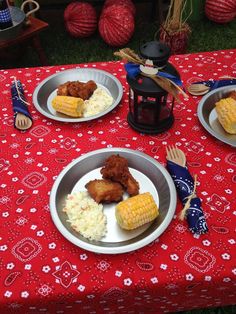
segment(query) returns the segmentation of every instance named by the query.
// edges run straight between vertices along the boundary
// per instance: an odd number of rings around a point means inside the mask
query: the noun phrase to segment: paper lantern
[[[133,15],[134,16],[135,16],[136,10],[136,8],[132,0],[106,0],[104,4],[104,9],[108,7],[109,6],[116,4],[116,5],[120,5],[124,6],[130,10]]]
[[[217,23],[227,23],[233,20],[236,16],[236,0],[206,0],[205,7],[205,13],[208,19],[209,19]]]
[[[96,31],[97,25],[97,14],[95,9],[91,4],[84,2],[85,3],[79,2],[71,2],[66,8],[64,12],[64,18],[65,26],[70,35],[74,37],[79,38],[87,37],[91,35]]]
[[[109,45],[114,47],[118,47],[123,46],[127,44],[131,38],[134,32],[135,26],[134,18],[132,14],[128,9],[121,5],[111,5],[104,9],[100,17],[99,24],[99,32],[104,41]]]

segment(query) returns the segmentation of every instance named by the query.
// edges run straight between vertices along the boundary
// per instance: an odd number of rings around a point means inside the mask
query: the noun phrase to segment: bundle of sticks
[[[171,0],[170,3],[168,12],[165,20],[163,24],[163,28],[169,33],[178,32],[184,30],[188,26],[186,22],[189,17],[192,13],[192,0]],[[190,10],[188,16],[184,17],[184,12],[186,8],[187,1],[190,1]]]
[[[188,96],[176,83],[169,79],[165,77],[163,77],[157,74],[156,75],[152,75],[144,73],[141,70],[140,74],[142,75],[150,78],[162,88],[169,93],[179,102],[181,102],[180,97],[179,99],[179,94],[181,94],[186,98],[188,98]],[[140,65],[144,65],[145,67],[146,61],[146,60],[139,57],[134,51],[129,48],[124,48],[117,51],[114,54],[114,55],[121,58],[122,59],[128,61],[126,62],[131,62]]]

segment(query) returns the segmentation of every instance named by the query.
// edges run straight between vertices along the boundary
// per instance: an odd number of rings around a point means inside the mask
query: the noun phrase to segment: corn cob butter
[[[129,198],[121,202],[116,205],[115,213],[116,219],[118,223],[122,229],[130,230],[134,229],[154,220],[159,214],[158,208],[152,196],[149,192],[147,192]]]
[[[82,117],[84,109],[84,103],[83,99],[75,97],[69,96],[55,96],[53,100],[52,101],[52,108],[58,112],[65,114],[72,117]]]

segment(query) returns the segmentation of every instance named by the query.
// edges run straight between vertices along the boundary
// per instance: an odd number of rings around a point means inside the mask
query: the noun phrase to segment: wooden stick
[[[145,60],[142,59],[130,49],[129,48],[126,48],[122,49],[118,50],[120,51],[114,52],[114,55],[133,63],[145,65]]]
[[[152,79],[164,89],[169,92],[173,95],[173,90],[174,89],[169,88],[169,86],[174,86],[175,89],[176,90],[181,93],[185,98],[189,98],[189,96],[175,83],[171,80],[170,79],[158,76],[150,75],[146,74],[142,72],[141,73],[142,75],[148,77],[152,78]],[[178,97],[174,96],[176,99],[180,101]],[[167,82],[169,83],[167,87]],[[176,91],[174,93],[175,95],[176,93]],[[168,88],[168,91],[167,89]]]
[[[195,173],[194,178],[194,187],[192,193],[188,196],[187,201],[185,204],[184,208],[181,211],[179,215],[179,219],[183,221],[185,219],[187,212],[188,208],[189,210],[190,204],[192,199],[196,197],[196,188],[197,180],[197,176]]]
[[[171,82],[171,84],[173,84],[184,97],[188,99],[189,97],[189,95],[184,92],[176,83],[171,80],[167,78],[165,78]]]
[[[180,104],[181,101],[178,96],[178,93],[176,89],[170,82],[170,81],[165,78],[159,76],[149,75],[142,72],[141,71],[141,75],[151,78],[152,80],[162,88],[172,95]]]

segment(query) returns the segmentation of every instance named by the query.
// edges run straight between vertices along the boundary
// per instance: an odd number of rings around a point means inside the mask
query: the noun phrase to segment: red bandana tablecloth
[[[0,175],[0,313],[16,313],[149,313],[165,313],[197,308],[236,304],[236,233],[236,204],[235,195],[236,173],[236,153],[234,148],[219,141],[206,132],[199,122],[196,112],[200,97],[191,97],[174,107],[175,122],[172,128],[163,134],[155,135],[147,135],[139,134],[129,127],[126,119],[128,111],[128,88],[123,62],[104,62],[99,63],[4,70],[0,70],[0,104],[1,109],[0,152]],[[49,208],[49,194],[56,177],[66,165],[79,156],[92,150],[109,147],[122,147],[142,151],[165,165],[165,146],[176,143],[187,155],[190,172],[197,174],[199,183],[197,190],[201,198],[209,229],[209,233],[202,235],[194,235],[189,232],[186,221],[182,222],[176,216],[164,233],[152,243],[136,251],[118,255],[104,255],[86,251],[68,242],[59,232],[51,220]],[[110,113],[100,119],[88,122],[67,124],[54,121],[44,117],[32,105],[32,95],[35,88],[43,79],[59,71],[75,67],[79,68],[90,67],[104,70],[113,74],[121,81],[124,91],[122,102]],[[223,75],[236,76],[236,50],[229,50],[172,56],[170,61],[179,71],[184,84],[201,79],[217,78]],[[26,97],[31,103],[30,109],[34,122],[32,128],[24,133],[13,128],[13,114],[10,95],[10,86],[15,76],[24,86]],[[178,200],[176,214],[182,209]]]

